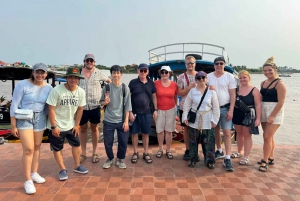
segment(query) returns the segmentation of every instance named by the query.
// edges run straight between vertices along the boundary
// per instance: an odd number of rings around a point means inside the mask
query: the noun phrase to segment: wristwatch
[[[51,126],[51,128],[52,130],[56,128],[58,126]]]
[[[158,111],[158,109],[154,109],[154,111]]]

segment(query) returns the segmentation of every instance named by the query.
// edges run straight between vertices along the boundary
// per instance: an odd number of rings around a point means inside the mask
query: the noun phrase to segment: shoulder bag
[[[208,88],[207,86],[202,97],[201,98],[201,99],[196,111],[194,111],[196,112],[192,111],[192,107],[189,111],[187,117],[188,122],[193,123],[195,123],[196,118],[196,114],[201,105],[206,94],[208,89]]]

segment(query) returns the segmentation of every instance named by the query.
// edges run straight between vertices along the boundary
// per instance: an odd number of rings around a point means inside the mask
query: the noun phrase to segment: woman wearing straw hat
[[[169,66],[162,66],[159,72],[161,79],[154,82],[156,89],[157,101],[158,115],[155,120],[156,124],[156,130],[158,139],[159,149],[156,155],[157,158],[161,158],[163,153],[163,142],[165,137],[166,145],[166,155],[169,159],[173,159],[173,156],[170,150],[172,139],[172,132],[175,131],[175,120],[177,109],[177,91],[178,89],[177,84],[169,79],[173,74]]]

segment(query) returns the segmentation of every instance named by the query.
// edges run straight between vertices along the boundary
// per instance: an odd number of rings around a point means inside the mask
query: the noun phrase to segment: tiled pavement
[[[277,145],[276,150],[275,165],[266,173],[259,172],[257,162],[262,154],[262,145],[254,145],[250,160],[251,164],[244,166],[238,165],[239,158],[233,160],[235,171],[231,173],[224,170],[221,159],[217,161],[215,170],[210,170],[205,167],[202,159],[193,169],[187,167],[188,162],[182,160],[184,149],[184,144],[172,144],[172,150],[175,159],[170,160],[164,155],[160,160],[155,157],[157,146],[151,146],[149,153],[153,154],[153,164],[146,164],[141,157],[143,148],[139,146],[140,158],[137,164],[131,164],[130,159],[133,152],[129,145],[125,162],[128,169],[119,169],[114,165],[109,169],[101,169],[106,157],[103,143],[99,144],[99,154],[102,160],[97,164],[92,164],[90,157],[82,164],[89,169],[89,174],[81,175],[72,172],[73,162],[69,145],[65,145],[64,155],[69,177],[68,181],[58,181],[58,174],[59,170],[49,148],[49,144],[42,144],[39,173],[47,179],[45,184],[35,184],[38,193],[31,195],[26,195],[23,188],[23,180],[21,164],[21,157],[22,151],[21,144],[17,144],[8,144],[0,146],[1,157],[0,162],[0,201],[19,200],[51,200],[64,201],[68,200],[77,201],[81,200],[85,201],[94,200],[98,201],[105,200],[136,201],[147,200],[169,200],[173,201],[206,200],[211,201],[220,200],[225,201],[230,200],[243,201],[259,200],[263,201],[292,200],[300,200],[300,186],[299,181],[300,175],[299,160],[300,147],[295,145]],[[89,153],[91,153],[91,144],[88,144]],[[235,144],[232,151],[236,150]]]

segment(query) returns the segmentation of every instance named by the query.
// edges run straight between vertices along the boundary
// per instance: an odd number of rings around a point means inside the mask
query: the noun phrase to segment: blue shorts
[[[149,114],[137,114],[132,126],[130,126],[130,134],[137,134],[141,132],[143,134],[150,134],[151,132],[151,126],[152,116],[149,112]]]
[[[80,125],[83,125],[87,123],[88,121],[93,124],[97,124],[100,123],[100,117],[101,119],[100,110],[100,106],[96,108],[91,110],[83,110],[82,119],[81,117]]]
[[[26,130],[33,129],[34,132],[38,132],[43,131],[46,129],[46,115],[43,110],[42,112],[34,112],[33,117],[33,118],[29,120],[25,120],[17,119],[16,122],[16,126],[18,130]]]
[[[226,117],[229,110],[229,108],[227,107],[223,108],[220,108],[220,118],[218,123],[217,126],[218,128],[220,125],[221,129],[226,130],[231,130],[232,128],[232,120],[228,121],[227,121]]]

